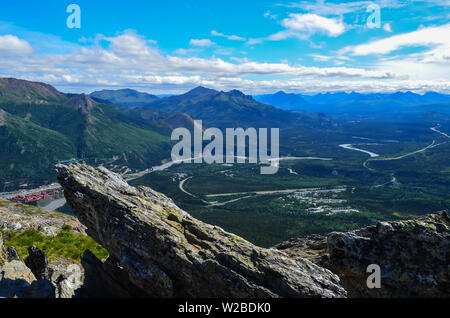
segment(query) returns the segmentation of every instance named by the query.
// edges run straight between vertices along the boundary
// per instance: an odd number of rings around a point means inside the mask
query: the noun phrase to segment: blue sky
[[[114,1],[54,0],[38,1],[2,0],[0,14],[0,76],[21,78],[49,83],[66,92],[90,92],[96,89],[129,87],[153,93],[179,93],[199,85],[225,90],[237,88],[249,94],[275,92],[279,90],[307,93],[334,91],[357,91],[361,92],[409,90],[421,93],[430,90],[450,93],[450,0],[425,1],[399,0],[365,1],[282,1],[192,0]],[[79,5],[81,12],[81,28],[69,28],[66,23],[68,17],[67,6],[73,3]],[[374,10],[366,10],[375,3],[380,10],[379,26],[371,27],[366,24]]]

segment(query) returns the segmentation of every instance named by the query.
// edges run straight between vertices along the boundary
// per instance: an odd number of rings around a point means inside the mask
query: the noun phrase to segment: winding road
[[[371,161],[384,161],[395,160],[399,160],[418,153],[424,152],[429,149],[448,143],[449,141],[438,143],[434,140],[433,139],[432,143],[425,147],[415,151],[399,156],[395,157],[377,158],[376,159],[372,158],[367,159],[363,164],[363,166],[369,170],[374,170],[368,167],[368,163]],[[449,135],[439,130],[435,127],[433,127],[429,129],[444,136],[450,139]]]
[[[354,147],[355,144],[354,144],[342,144],[338,146],[345,149],[352,150],[362,152],[368,154],[372,158],[379,157],[379,154],[374,153],[369,151]],[[356,144],[357,145],[378,145],[380,144],[372,143],[364,143],[362,144]]]

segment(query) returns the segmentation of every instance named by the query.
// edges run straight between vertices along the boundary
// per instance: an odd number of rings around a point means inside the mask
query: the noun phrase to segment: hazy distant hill
[[[143,107],[150,103],[159,99],[157,96],[145,93],[130,89],[122,89],[118,90],[103,90],[94,92],[89,95],[91,97],[107,101],[124,106],[131,107]]]
[[[254,96],[256,99],[282,109],[298,110],[316,113],[323,113],[327,115],[336,115],[347,118],[361,116],[369,117],[398,116],[412,116],[424,111],[433,112],[438,112],[442,110],[442,103],[450,103],[450,95],[447,95],[434,92],[428,92],[422,95],[411,92],[379,93],[362,94],[354,92],[348,93],[343,92],[329,93],[321,93],[313,95],[291,94],[287,94],[283,92],[279,92],[274,94]],[[421,107],[412,108],[419,105]]]
[[[308,105],[308,102],[299,94],[287,93],[280,91],[274,94],[270,94],[255,96],[253,97],[259,102],[275,106],[282,109],[289,110],[295,110],[300,108],[300,107]]]

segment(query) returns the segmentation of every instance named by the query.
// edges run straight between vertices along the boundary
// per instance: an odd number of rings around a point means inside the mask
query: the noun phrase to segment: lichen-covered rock
[[[135,188],[128,185],[120,176],[102,168],[96,169],[86,165],[57,165],[58,179],[63,188],[66,198],[78,218],[87,228],[87,233],[108,250],[112,259],[117,260],[126,273],[130,283],[149,297],[333,297],[346,297],[346,292],[339,284],[339,277],[301,257],[294,260],[280,250],[260,248],[235,235],[228,233],[221,228],[203,223],[177,207],[169,198],[148,188],[143,187]]]
[[[340,233],[334,232],[325,237],[316,236],[314,240],[311,237],[284,242],[277,247],[293,257],[298,256],[307,257],[317,264],[325,267],[340,275],[344,286],[351,296],[360,297],[450,297],[450,220],[445,211],[410,220],[391,222],[380,222],[376,225],[355,231]],[[368,289],[366,282],[368,275],[366,271],[369,264],[376,264],[380,266],[381,272],[381,288]],[[315,257],[308,257],[308,255],[315,255]]]
[[[30,285],[35,279],[35,277],[31,271],[25,265],[21,260],[16,258],[12,253],[14,253],[16,249],[5,248],[2,235],[0,233],[0,298],[5,297],[5,298],[14,297],[24,297]]]
[[[0,297],[10,298],[17,297],[21,298],[26,296],[29,287],[32,282],[36,280],[32,272],[27,268],[23,262],[16,260],[12,261],[3,263],[3,265],[0,264]]]
[[[48,269],[49,280],[52,282],[55,287],[55,298],[72,298],[75,294],[78,289],[82,286],[83,282],[82,275],[83,277],[83,272],[78,264],[71,264],[67,266],[60,264],[59,265],[49,264]]]
[[[29,254],[24,263],[21,259],[15,248],[11,246],[6,249],[3,244],[3,239],[0,233],[0,298],[4,297],[25,298],[72,298],[76,292],[82,285],[82,280],[83,272],[79,265],[75,264],[63,265],[65,264],[48,264],[48,260],[45,252],[34,246],[30,246],[28,250]]]
[[[47,211],[33,206],[5,200],[0,197],[0,230],[7,231],[16,231],[21,232],[33,229],[46,236],[55,235],[60,231],[64,225],[69,225],[75,233],[85,234],[85,229],[75,217],[55,211]]]
[[[3,238],[0,232],[0,266],[4,265],[8,260],[8,255],[6,247],[4,245]]]
[[[301,238],[297,238],[286,241],[274,246],[274,248],[284,251],[285,253],[294,258],[301,257],[309,260],[316,264],[320,263],[323,258],[329,256],[326,254],[327,250],[327,241],[326,237],[319,235],[311,235]]]

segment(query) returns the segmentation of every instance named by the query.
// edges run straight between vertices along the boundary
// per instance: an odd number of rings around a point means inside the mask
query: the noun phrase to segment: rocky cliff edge
[[[72,207],[76,216],[87,228],[86,232],[110,252],[110,264],[115,264],[122,278],[122,283],[133,287],[133,295],[145,297],[345,297],[347,293],[341,286],[338,276],[302,257],[293,258],[283,251],[257,247],[240,237],[229,233],[218,227],[206,224],[194,218],[176,206],[171,199],[146,187],[132,188],[118,175],[111,172],[104,168],[94,168],[83,164],[57,165],[58,180],[63,187],[67,201]]]

